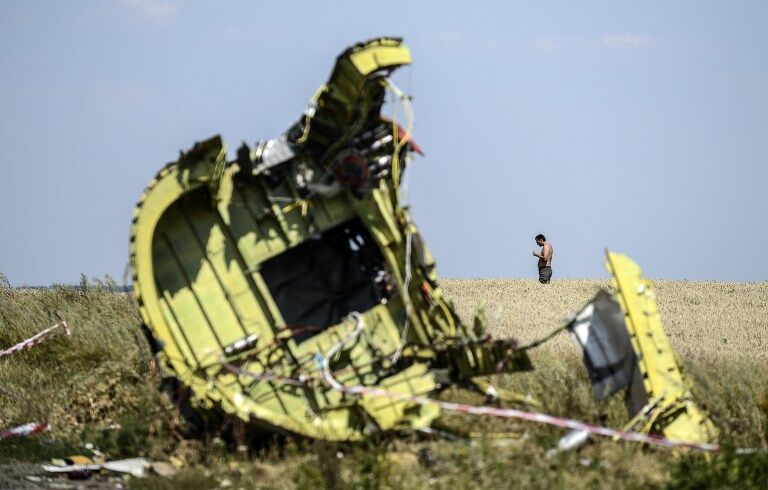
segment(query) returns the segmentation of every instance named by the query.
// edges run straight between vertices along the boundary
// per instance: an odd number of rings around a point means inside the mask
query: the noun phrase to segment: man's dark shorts
[[[545,284],[549,283],[552,275],[552,270],[551,266],[545,266],[543,267],[539,267],[539,279],[540,283]]]

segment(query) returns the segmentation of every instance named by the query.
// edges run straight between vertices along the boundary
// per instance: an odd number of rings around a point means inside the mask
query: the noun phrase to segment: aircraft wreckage
[[[388,77],[394,70],[411,62],[410,51],[398,38],[379,38],[350,47],[338,57],[329,79],[316,93],[302,117],[283,134],[250,147],[244,144],[231,162],[219,136],[198,143],[160,170],[137,203],[131,230],[130,254],[135,290],[148,338],[166,381],[184,390],[195,412],[232,414],[263,430],[329,440],[359,440],[378,432],[428,427],[440,414],[440,405],[422,401],[453,383],[482,380],[484,376],[534,369],[526,349],[512,339],[491,339],[482,309],[470,325],[463,323],[439,286],[434,261],[400,196],[401,177],[419,148],[411,137],[412,117],[409,100]],[[627,429],[694,443],[711,443],[718,435],[707,413],[693,399],[679,363],[662,328],[651,285],[641,277],[640,269],[626,256],[608,252],[606,264],[614,279],[614,292],[602,291],[565,325],[582,347],[596,397],[600,398],[624,390],[630,420]],[[406,117],[404,127],[380,114],[388,92]]]

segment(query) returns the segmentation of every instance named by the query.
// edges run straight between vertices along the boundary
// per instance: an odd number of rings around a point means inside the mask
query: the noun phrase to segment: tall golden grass
[[[768,365],[768,282],[754,283],[737,283],[674,281],[657,280],[653,281],[663,323],[673,345],[683,359],[707,363],[722,361],[745,361],[764,368]],[[449,279],[442,282],[443,289],[464,319],[470,319],[480,300],[486,299],[491,332],[498,337],[514,337],[526,342],[543,336],[580,308],[601,288],[609,288],[608,280],[556,280],[544,286],[535,280],[483,279]],[[565,334],[542,346],[542,350],[554,353],[576,352],[576,348]]]

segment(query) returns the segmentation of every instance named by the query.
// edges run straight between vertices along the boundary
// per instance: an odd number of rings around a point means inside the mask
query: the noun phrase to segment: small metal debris
[[[145,458],[131,458],[122,460],[105,462],[102,466],[104,469],[117,472],[129,474],[136,477],[142,477],[146,476],[147,472],[151,465],[151,462]]]

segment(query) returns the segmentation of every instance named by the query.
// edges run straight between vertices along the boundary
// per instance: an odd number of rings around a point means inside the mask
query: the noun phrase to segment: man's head
[[[543,246],[546,241],[546,239],[544,235],[542,234],[538,234],[535,238],[537,245],[542,246]]]

